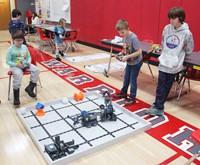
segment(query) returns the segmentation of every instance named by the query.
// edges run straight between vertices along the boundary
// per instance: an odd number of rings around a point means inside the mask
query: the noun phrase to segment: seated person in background
[[[32,26],[29,26],[29,32],[31,33],[35,33],[35,26],[33,25],[41,24],[41,21],[38,15],[36,14],[38,13],[33,12],[32,19],[32,24],[31,22]],[[28,24],[25,28],[25,31],[28,32]]]
[[[56,60],[61,61],[60,57],[59,56],[60,54],[63,58],[64,56],[64,51],[63,53],[64,49],[63,40],[65,37],[66,31],[65,33],[66,21],[64,18],[61,18],[59,21],[58,25],[55,27],[54,31],[55,35],[55,39],[53,40],[55,40],[56,48]]]
[[[28,49],[27,46],[22,44],[23,42],[24,35],[23,34],[21,31],[18,30],[12,33],[13,44],[8,48],[6,56],[6,65],[7,63],[10,67],[11,72],[12,70],[13,76],[13,83],[14,101],[13,105],[19,105],[20,103],[19,96],[22,79],[23,75],[23,71],[29,71],[31,72],[30,81],[29,85],[25,88],[26,93],[27,92],[30,97],[36,97],[35,93],[33,92],[34,88],[35,87],[39,77],[39,70],[35,65],[31,64],[31,60],[32,60]]]
[[[41,21],[38,15],[36,15],[38,14],[34,12],[32,18],[32,23],[33,25],[37,24],[41,24]]]
[[[23,21],[20,20],[21,14],[21,12],[17,9],[13,9],[12,14],[12,20],[10,21],[8,27],[9,25],[9,31],[11,34],[12,37],[12,33],[18,30],[20,30],[23,34],[23,35],[25,34],[25,30]],[[24,36],[23,39],[23,44],[26,45],[26,41]]]

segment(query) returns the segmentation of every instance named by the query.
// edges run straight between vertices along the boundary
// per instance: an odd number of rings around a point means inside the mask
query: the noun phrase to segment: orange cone
[[[79,101],[79,95],[76,93],[74,93],[74,99],[75,101]]]
[[[42,110],[44,109],[37,109],[36,107],[37,113],[36,111],[36,116],[44,116],[45,114],[46,113]]]
[[[84,96],[85,95],[81,92],[79,92],[79,100],[83,100]]]
[[[77,101],[83,100],[84,96],[85,95],[81,92],[78,93],[80,94],[74,93],[74,100]]]
[[[44,105],[38,102],[35,107],[36,111],[37,109],[36,116],[44,116],[45,114],[44,109]]]

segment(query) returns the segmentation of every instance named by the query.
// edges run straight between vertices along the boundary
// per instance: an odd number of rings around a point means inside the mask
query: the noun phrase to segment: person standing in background
[[[25,34],[29,33],[28,32],[28,28],[29,28],[29,32],[31,33],[35,33],[36,32],[34,24],[35,25],[41,24],[41,21],[38,15],[36,14],[38,13],[33,12],[31,20],[32,24],[31,22],[31,27],[30,25],[26,25],[25,29],[26,33]]]
[[[65,30],[66,24],[66,20],[63,18],[61,18],[58,23],[58,24],[54,29],[55,37],[54,41],[55,39],[56,49],[56,60],[61,61],[60,54],[63,58],[64,56],[65,55],[63,51],[64,51],[63,38],[64,40],[66,32]]]
[[[21,12],[17,9],[13,9],[12,14],[12,20],[10,21],[8,26],[9,30],[9,31],[12,37],[12,33],[13,33],[18,30],[20,30],[24,35],[25,33],[25,29],[23,21],[20,20],[21,14]],[[23,39],[23,44],[26,45],[26,40],[24,36]]]

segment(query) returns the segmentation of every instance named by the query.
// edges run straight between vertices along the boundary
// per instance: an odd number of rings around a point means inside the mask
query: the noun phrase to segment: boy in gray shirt
[[[127,63],[126,66],[125,70],[123,86],[120,92],[115,94],[113,97],[116,98],[126,98],[125,105],[126,106],[132,105],[136,103],[137,83],[137,78],[141,67],[143,62],[142,57],[142,51],[140,47],[140,43],[137,36],[132,32],[130,31],[128,23],[126,20],[118,20],[117,24],[116,25],[116,29],[123,38],[123,43],[125,46],[125,48],[126,52],[121,52],[125,55],[121,57],[121,61]],[[130,85],[130,97],[127,97],[127,93],[129,85]]]

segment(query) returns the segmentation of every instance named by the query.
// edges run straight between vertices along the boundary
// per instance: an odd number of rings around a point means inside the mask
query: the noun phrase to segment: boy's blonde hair
[[[115,27],[117,31],[124,30],[124,29],[128,30],[129,28],[128,22],[125,20],[122,19],[118,20]]]
[[[62,27],[63,28],[65,28],[66,24],[66,20],[63,18],[61,18],[58,23],[58,25]]]

